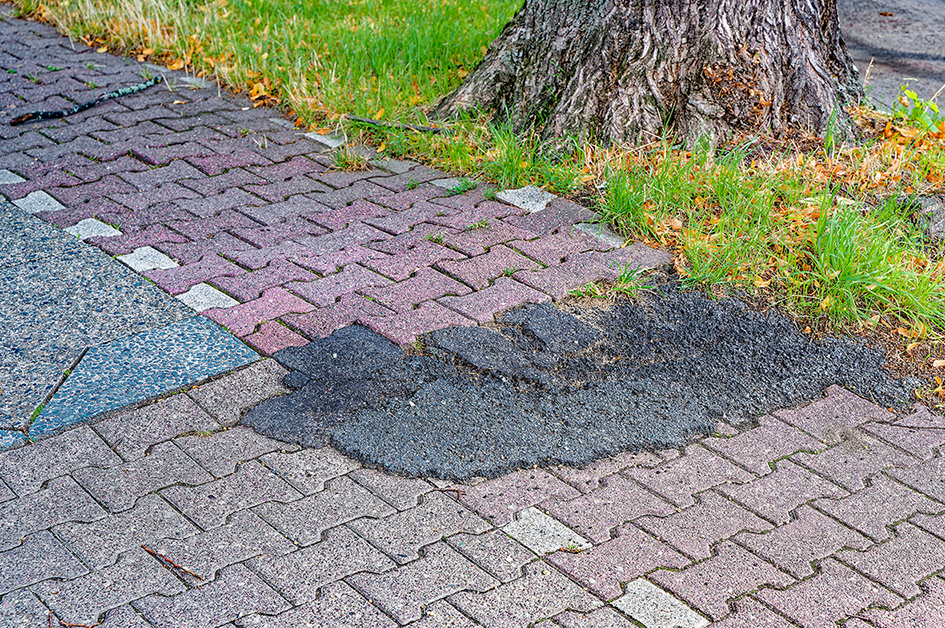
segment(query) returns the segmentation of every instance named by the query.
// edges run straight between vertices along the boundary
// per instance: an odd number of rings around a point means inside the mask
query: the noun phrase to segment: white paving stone
[[[675,597],[642,578],[629,582],[624,595],[611,604],[648,628],[706,628],[710,622],[696,613]]]
[[[92,237],[111,237],[120,235],[123,233],[112,226],[93,218],[89,218],[83,220],[72,226],[64,229],[65,232],[82,240]]]
[[[336,148],[344,145],[346,140],[343,136],[329,136],[313,132],[304,133],[304,136],[330,148]]]
[[[589,549],[592,544],[563,524],[534,507],[530,507],[521,511],[516,520],[506,525],[503,529],[507,534],[539,555],[549,554],[562,549],[573,551]]]
[[[202,78],[196,77],[191,77],[181,77],[180,79],[181,81],[190,85],[195,88],[202,89],[209,89],[215,86],[214,84]]]
[[[575,228],[589,235],[610,246],[617,248],[624,246],[627,240],[615,232],[608,226],[603,224],[583,223],[577,223]]]
[[[202,312],[209,309],[220,308],[230,308],[240,303],[219,290],[205,283],[201,283],[192,287],[191,289],[177,297],[183,303],[198,312]]]
[[[14,173],[8,170],[4,169],[0,169],[0,185],[12,184],[24,182],[26,180]]]
[[[174,260],[153,248],[148,246],[135,249],[132,253],[117,256],[116,259],[124,263],[134,270],[140,272],[157,269],[168,269],[180,266]]]
[[[274,117],[268,119],[268,121],[278,126],[289,129],[295,129],[297,126],[290,121],[284,118]]]
[[[497,199],[520,208],[532,213],[545,209],[550,202],[558,197],[535,186],[527,186],[519,189],[509,190],[504,190],[496,194]]]
[[[14,201],[14,205],[27,212],[33,214],[45,211],[56,211],[66,209],[63,205],[47,193],[43,191],[35,191],[22,198]]]

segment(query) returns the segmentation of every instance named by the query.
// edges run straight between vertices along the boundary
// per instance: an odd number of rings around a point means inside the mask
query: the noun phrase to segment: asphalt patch
[[[835,383],[886,407],[904,404],[915,381],[894,379],[883,367],[882,354],[851,340],[812,340],[781,315],[754,311],[735,299],[714,300],[668,283],[642,294],[637,302],[623,301],[601,307],[532,305],[507,313],[495,328],[451,328],[426,335],[423,355],[410,355],[364,327],[352,326],[304,346],[284,349],[273,356],[291,371],[285,381],[295,392],[264,402],[244,416],[243,423],[277,439],[315,447],[329,444],[369,465],[406,475],[462,480],[475,476],[493,477],[513,469],[552,464],[583,465],[621,451],[674,448],[714,431],[717,420],[744,428],[758,415],[819,399],[827,387]]]

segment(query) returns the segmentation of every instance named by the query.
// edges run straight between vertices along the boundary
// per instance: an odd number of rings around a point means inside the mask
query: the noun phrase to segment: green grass
[[[171,62],[171,67],[215,74],[225,83],[251,92],[256,101],[278,100],[290,106],[306,124],[323,125],[347,113],[373,118],[423,121],[417,105],[430,105],[455,86],[479,62],[493,38],[521,5],[523,0],[478,0],[472,3],[455,0],[306,0],[53,0],[17,0],[21,12],[41,16],[73,36],[108,49]]]
[[[832,116],[828,136],[802,150],[769,139],[766,152],[751,144],[685,150],[667,136],[643,148],[604,148],[565,138],[551,145],[471,113],[447,123],[452,133],[430,134],[374,125],[346,124],[351,139],[372,143],[383,156],[415,159],[465,177],[491,181],[503,188],[537,185],[595,207],[618,232],[674,251],[678,273],[688,282],[711,291],[738,290],[753,293],[792,312],[842,329],[876,319],[878,314],[894,315],[914,330],[940,337],[945,331],[945,250],[923,239],[910,211],[889,200],[913,193],[942,193],[945,178],[945,124],[934,107],[906,91],[893,117],[860,108],[853,112],[858,126],[871,141],[856,147],[843,146],[839,112]],[[429,124],[425,114],[470,71],[523,0],[350,0],[265,0],[16,0],[21,12],[38,16],[88,44],[199,74],[213,74],[224,85],[247,92],[256,104],[281,105],[309,129],[340,129],[344,113],[385,121]],[[348,154],[336,154],[337,168],[360,168],[360,160]],[[593,297],[608,292],[596,284],[578,291]],[[632,294],[639,281],[616,282]]]

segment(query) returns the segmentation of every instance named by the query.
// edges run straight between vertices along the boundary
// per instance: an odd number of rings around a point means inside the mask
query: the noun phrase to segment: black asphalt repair
[[[273,356],[290,371],[284,381],[295,392],[262,403],[245,415],[242,422],[271,437],[311,447],[329,444],[366,464],[409,476],[430,476],[454,480],[496,476],[513,469],[553,464],[580,465],[623,451],[674,448],[714,431],[717,420],[745,428],[758,415],[819,399],[827,387],[835,383],[887,407],[905,403],[914,381],[893,379],[883,368],[882,354],[852,340],[813,340],[780,314],[756,312],[734,299],[713,300],[668,283],[631,301],[585,306],[530,305],[507,313],[496,328],[468,327],[443,329],[425,336],[423,355],[410,355],[365,327],[351,326],[309,344],[280,351]]]

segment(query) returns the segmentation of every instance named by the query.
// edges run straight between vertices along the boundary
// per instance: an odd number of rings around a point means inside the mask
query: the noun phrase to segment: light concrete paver
[[[496,197],[500,200],[525,210],[531,213],[537,212],[545,209],[549,203],[557,197],[554,195],[534,186],[528,186],[517,189],[504,190],[496,193]]]
[[[25,182],[26,180],[14,173],[7,169],[0,169],[0,185],[5,185]]]
[[[64,229],[65,232],[81,240],[94,237],[112,237],[122,235],[122,232],[108,224],[93,218],[87,218],[70,227]]]
[[[176,268],[180,265],[171,258],[150,246],[145,246],[136,249],[130,253],[115,257],[137,272],[141,272],[158,269],[163,270]]]
[[[199,283],[190,288],[189,290],[177,296],[178,299],[186,305],[197,312],[201,312],[215,308],[229,308],[238,305],[239,302],[216,288],[205,283]]]
[[[65,209],[65,206],[44,191],[34,191],[22,198],[14,200],[13,203],[22,210],[32,214],[43,212],[54,212]]]
[[[575,552],[588,549],[592,546],[589,541],[558,521],[534,507],[529,507],[518,513],[518,518],[502,528],[504,532],[538,555],[543,555],[562,550]]]
[[[709,625],[709,621],[697,614],[682,602],[645,579],[641,578],[628,583],[623,596],[613,602],[614,606],[641,623],[647,628],[704,628]]]

